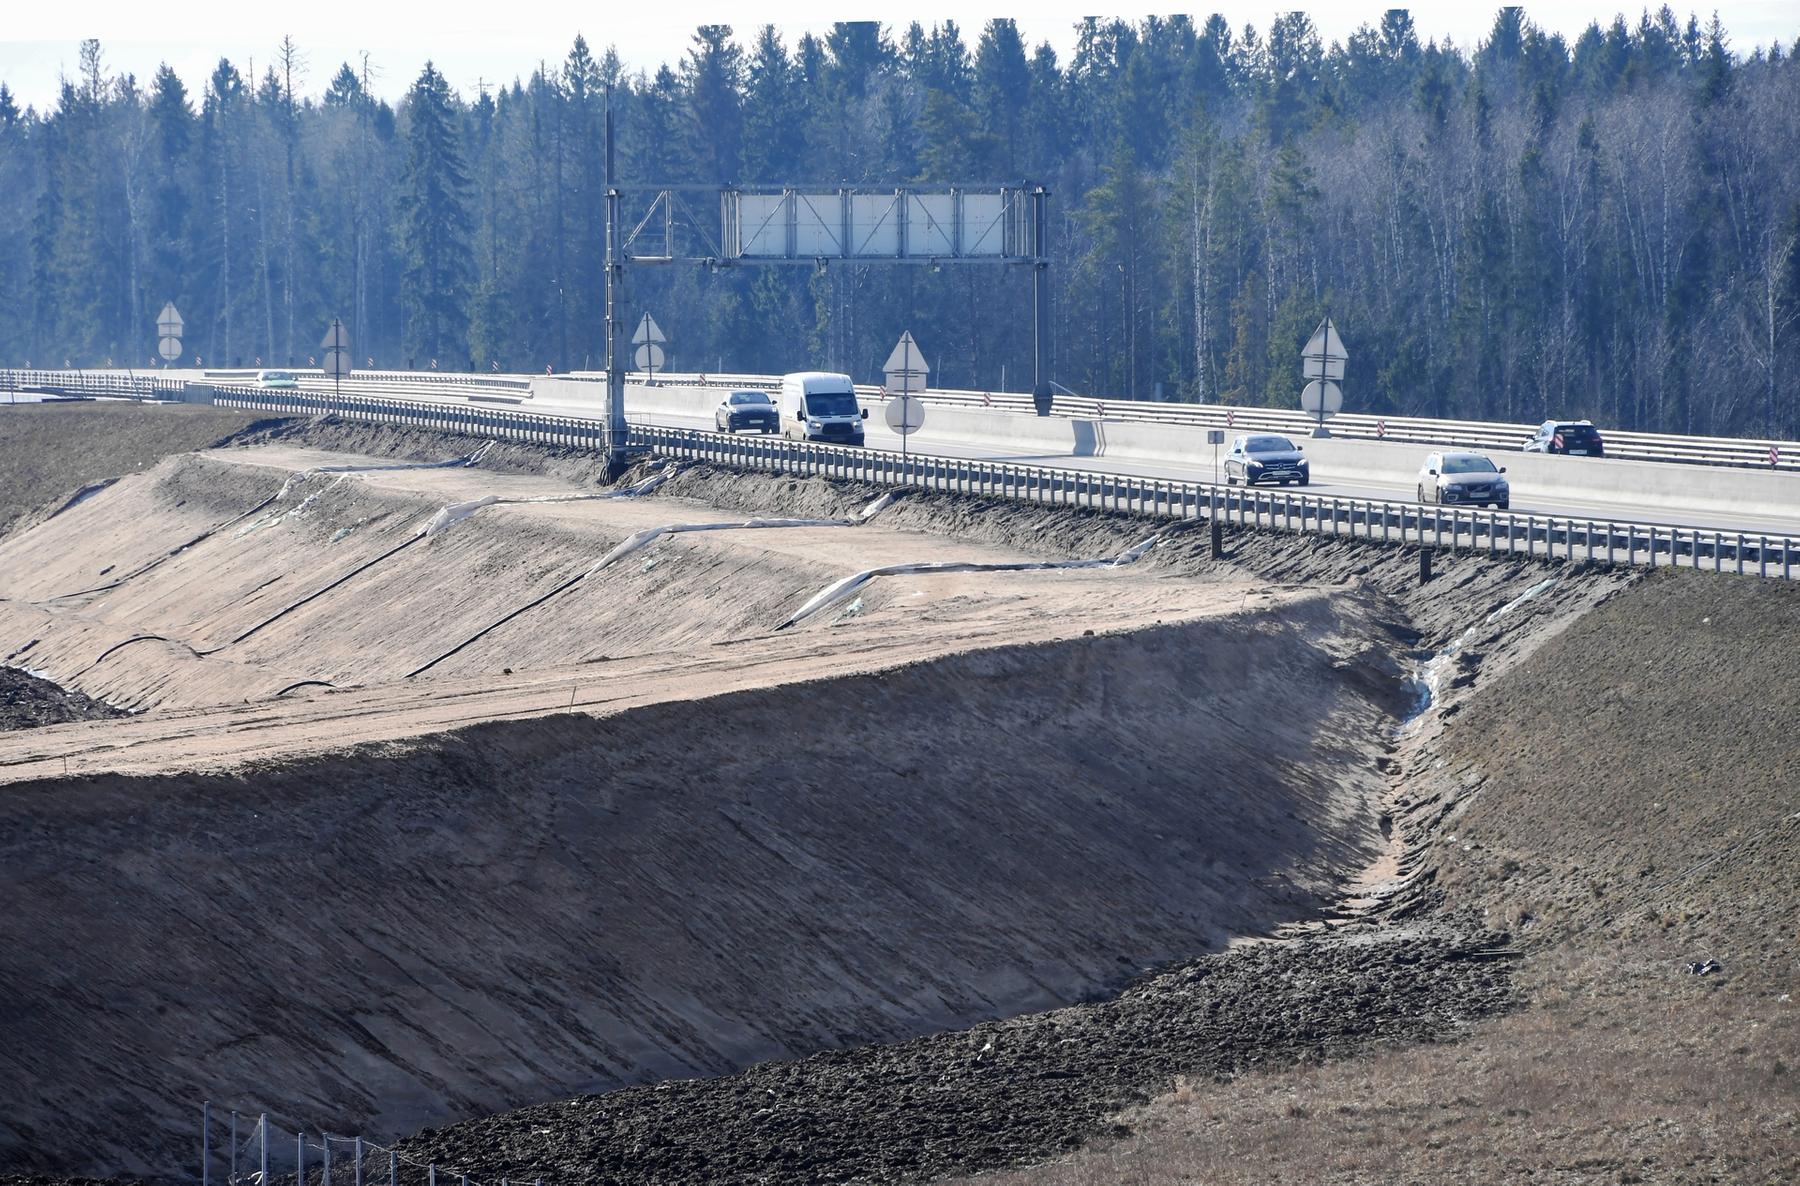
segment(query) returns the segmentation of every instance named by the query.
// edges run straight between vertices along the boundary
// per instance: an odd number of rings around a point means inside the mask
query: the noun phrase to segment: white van
[[[851,377],[845,374],[824,372],[799,372],[782,376],[779,403],[783,436],[803,440],[860,445],[865,443],[866,410],[859,409]]]

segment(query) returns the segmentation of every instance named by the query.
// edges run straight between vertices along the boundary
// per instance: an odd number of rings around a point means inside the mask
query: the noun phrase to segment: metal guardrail
[[[1217,485],[983,460],[958,459],[669,428],[633,428],[630,444],[664,456],[759,469],[1056,506],[1093,508],[1168,519],[1221,521],[1247,528],[1278,529],[1326,536],[1544,559],[1644,566],[1672,565],[1792,580],[1800,557],[1800,539],[1661,525],[1492,511]],[[338,399],[310,392],[220,386],[213,395],[218,406],[303,414],[331,413],[345,417],[558,446],[604,448],[605,424],[598,421],[514,409],[451,405],[348,395]]]
[[[1314,419],[1297,410],[1118,399],[1097,399],[1057,395],[1052,402],[1053,416],[1177,424],[1250,432],[1309,433]],[[1697,437],[1602,429],[1606,455],[1617,459],[1684,462],[1691,464],[1800,471],[1800,443],[1764,439]],[[1334,437],[1447,447],[1517,451],[1539,425],[1342,414],[1328,421]],[[1036,414],[1030,395],[934,389],[920,395],[926,403]],[[780,384],[778,375],[659,374],[661,381],[715,387],[740,387],[772,390]],[[859,398],[880,399],[883,389],[870,385],[857,385]]]
[[[179,398],[186,386],[185,381],[160,377],[150,373],[107,371],[72,371],[0,370],[0,394],[11,392],[46,393],[85,398],[97,396],[142,399]]]
[[[1062,417],[1174,424],[1249,432],[1307,433],[1314,421],[1296,410],[1057,396],[1051,414]],[[1800,473],[1800,442],[1653,434],[1602,429],[1607,457]],[[1332,433],[1341,438],[1432,446],[1517,451],[1538,425],[1343,414],[1331,419]],[[342,392],[389,396],[433,392],[512,403],[531,399],[532,375],[404,371],[366,371],[345,378],[338,387]],[[89,393],[159,399],[183,382],[103,371],[0,371],[0,393],[8,389],[64,390],[85,387]],[[921,397],[926,403],[1036,414],[1029,395],[943,389],[926,391]],[[680,385],[771,390],[779,386],[779,375],[658,373],[656,381]],[[227,384],[253,382],[254,369],[205,370],[206,381]],[[293,370],[303,390],[320,391],[333,387],[317,370]],[[872,403],[884,397],[881,387],[857,384],[858,398]],[[560,379],[602,381],[605,372],[582,371],[556,375]],[[648,382],[648,375],[632,374],[633,383]]]

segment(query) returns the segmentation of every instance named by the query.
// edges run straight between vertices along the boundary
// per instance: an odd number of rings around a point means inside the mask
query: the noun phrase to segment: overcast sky
[[[282,34],[292,34],[307,59],[306,92],[317,95],[340,63],[370,54],[378,92],[392,100],[404,91],[429,57],[460,92],[529,75],[541,58],[559,62],[579,32],[599,51],[614,44],[630,69],[648,69],[680,60],[698,23],[730,23],[744,44],[766,22],[779,27],[789,43],[836,20],[879,19],[891,26],[956,19],[972,47],[986,18],[1015,15],[1031,44],[1048,40],[1066,62],[1078,18],[1096,9],[1093,0],[1036,0],[1032,5],[875,5],[863,0],[663,0],[657,3],[576,4],[567,0],[436,0],[422,24],[413,8],[343,0],[294,0],[253,5],[241,0],[90,0],[75,6],[11,0],[0,45],[0,77],[25,104],[53,105],[61,76],[76,74],[78,40],[99,36],[109,73],[133,73],[146,82],[161,61],[171,63],[195,97],[220,57],[228,57],[245,72],[254,60],[260,73]],[[1800,32],[1800,5],[1793,0],[1726,0],[1716,6],[1739,52],[1778,41],[1787,48]],[[1410,7],[1422,38],[1446,38],[1470,47],[1490,28],[1498,4],[1430,3]],[[1526,5],[1530,19],[1573,40],[1592,19],[1609,24],[1620,5],[1570,0],[1562,4]],[[1360,25],[1377,21],[1387,2],[1350,3],[1328,0],[1309,9],[1325,40],[1340,40]],[[1237,29],[1249,22],[1265,30],[1278,6],[1234,3],[1219,8]],[[1684,22],[1690,6],[1707,18],[1713,7],[1675,5]],[[1138,18],[1145,10],[1121,9],[1107,14]],[[1642,6],[1624,9],[1634,24]]]

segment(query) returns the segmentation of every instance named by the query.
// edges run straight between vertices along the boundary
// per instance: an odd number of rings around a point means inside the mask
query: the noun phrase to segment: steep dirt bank
[[[0,399],[0,538],[47,513],[89,484],[115,479],[149,468],[167,457],[201,448],[258,424],[257,414],[198,406],[107,401],[9,405]]]
[[[1391,706],[1391,658],[1356,602],[1306,599],[1275,613],[1250,611],[1129,635],[975,652],[875,675],[640,709],[605,718],[553,717],[231,774],[19,783],[0,796],[0,995],[21,1005],[0,1017],[0,1159],[12,1167],[176,1174],[189,1164],[197,1099],[248,1101],[337,1130],[389,1134],[590,1088],[727,1071],[764,1059],[938,1030],[1103,993],[1131,974],[1318,909],[1378,849],[1376,739]]]
[[[1800,673],[1789,659],[1800,630],[1800,586],[1703,574],[1663,572],[1619,592],[1506,673],[1488,670],[1485,630],[1471,640],[1439,711],[1403,755],[1397,816],[1418,841],[1393,909],[1414,916],[1470,916],[1507,929],[1524,955],[1514,976],[1524,1008],[1478,1027],[1455,1050],[1411,1049],[1312,1070],[1257,1074],[1223,1088],[1202,1083],[1116,1119],[1125,1138],[1026,1174],[978,1177],[994,1186],[1195,1180],[1228,1184],[1318,1182],[1362,1184],[1516,1181],[1764,1184],[1800,1180],[1800,1015],[1800,928],[1793,897],[1800,880],[1800,754],[1792,730],[1800,715]]]

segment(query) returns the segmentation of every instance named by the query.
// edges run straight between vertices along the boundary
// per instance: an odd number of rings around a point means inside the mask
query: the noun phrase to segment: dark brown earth
[[[1122,1134],[1089,1151],[1017,1174],[980,1175],[986,1186],[1057,1186],[1186,1180],[1233,1186],[1304,1182],[1348,1186],[1477,1182],[1778,1184],[1800,1181],[1800,756],[1799,586],[1707,574],[1661,572],[1613,596],[1524,663],[1489,679],[1486,635],[1470,640],[1469,685],[1452,691],[1434,729],[1404,756],[1397,820],[1412,836],[1410,889],[1394,898],[1391,912],[1414,917],[1466,913],[1513,934],[1519,1009],[1475,1026],[1457,1047],[1398,1049],[1325,1067],[1254,1073],[1226,1085],[1189,1081],[1152,1105],[1112,1116]]]
[[[729,1078],[676,1082],[569,1100],[423,1134],[401,1146],[409,1156],[501,1176],[573,1182],[719,1183],[930,1180],[956,1171],[1028,1162],[1084,1145],[1107,1130],[1100,1117],[1165,1089],[1175,1075],[1231,1076],[1253,1068],[1344,1057],[1376,1041],[1432,1041],[1451,1037],[1470,1021],[1505,1008],[1510,998],[1501,935],[1397,933],[1255,945],[1176,966],[1140,981],[1116,998],[904,1043],[821,1054],[799,1062],[767,1064]]]
[[[0,731],[30,728],[73,721],[106,719],[126,715],[124,712],[77,692],[66,690],[49,681],[12,667],[0,666]]]
[[[101,401],[7,405],[0,401],[0,537],[4,537],[22,519],[47,514],[88,485],[143,470],[172,455],[206,447],[259,421],[257,414],[195,405]]]

